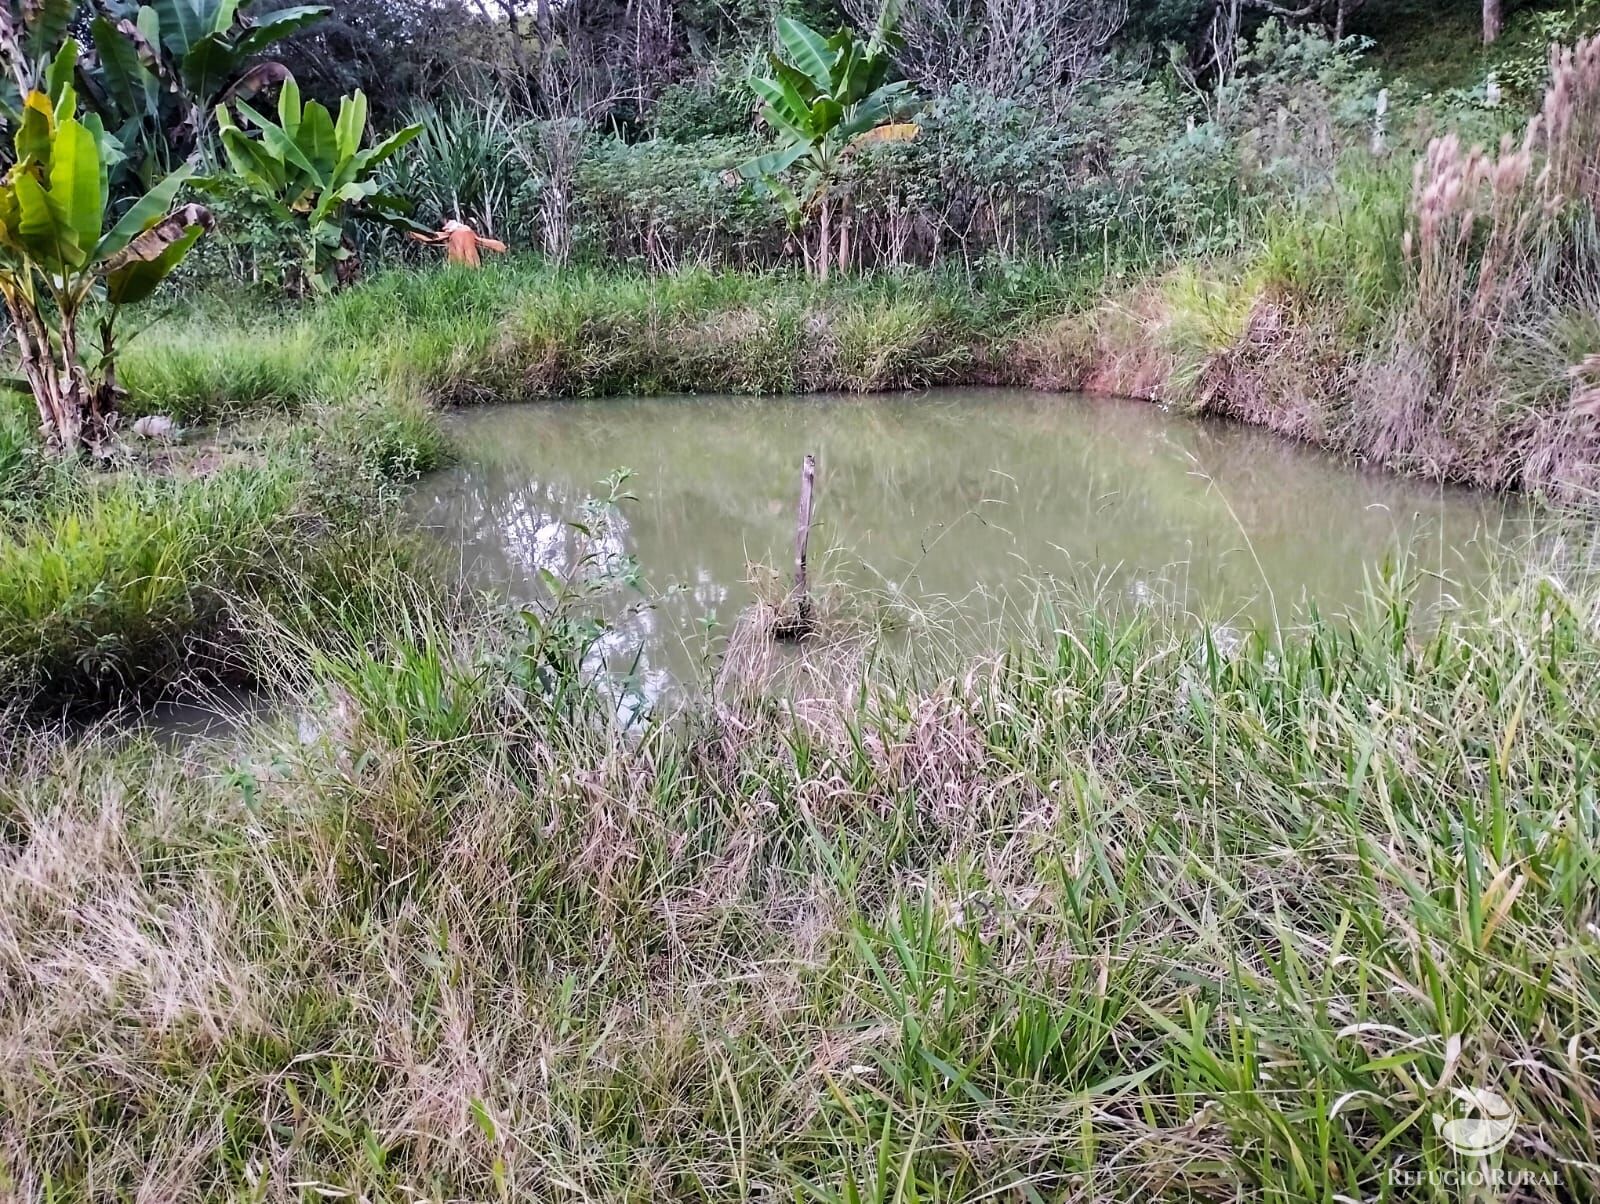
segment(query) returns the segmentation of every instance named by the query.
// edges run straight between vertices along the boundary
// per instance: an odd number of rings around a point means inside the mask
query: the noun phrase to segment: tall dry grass
[[[1539,112],[1530,119],[1519,138],[1507,133],[1496,150],[1465,146],[1455,134],[1435,139],[1416,167],[1411,212],[1403,246],[1412,274],[1412,291],[1396,318],[1394,339],[1369,359],[1357,383],[1350,440],[1381,461],[1504,487],[1521,486],[1569,495],[1591,492],[1600,481],[1600,427],[1587,412],[1581,356],[1531,381],[1517,369],[1533,362],[1527,346],[1547,339],[1551,321],[1570,305],[1573,288],[1600,270],[1592,237],[1600,169],[1600,37],[1551,49],[1551,80]]]
[[[557,723],[497,636],[421,615],[297,662],[323,685],[297,730],[178,749],[107,734],[77,742],[11,734],[0,785],[0,1191],[16,1201],[528,1200],[1451,1199],[1464,1169],[1435,1130],[1463,1087],[1493,1088],[1511,1101],[1522,1123],[1490,1169],[1516,1178],[1515,1201],[1574,1201],[1600,1191],[1600,875],[1592,680],[1600,665],[1596,594],[1568,555],[1554,570],[1485,600],[1483,620],[1420,623],[1403,588],[1378,586],[1353,628],[1327,623],[1226,649],[1202,633],[1096,618],[1057,598],[1049,633],[967,666],[923,657],[920,681],[885,679],[793,709],[751,696],[621,736],[597,723]]]

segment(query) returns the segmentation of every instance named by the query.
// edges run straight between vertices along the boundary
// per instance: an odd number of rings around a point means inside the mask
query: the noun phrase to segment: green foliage
[[[214,631],[223,611],[222,589],[240,589],[256,574],[271,575],[270,545],[291,546],[293,477],[284,473],[261,474],[232,471],[202,480],[132,480],[101,484],[84,480],[0,533],[0,664],[11,687],[25,702],[31,690],[48,699],[142,692],[182,673],[194,636]]]
[[[248,97],[282,80],[287,73],[280,64],[260,58],[273,45],[320,20],[330,10],[323,5],[281,9],[258,17],[240,12],[237,0],[154,0],[147,4],[88,5],[76,0],[51,0],[45,5],[23,4],[13,18],[25,29],[16,68],[46,92],[53,64],[65,53],[84,109],[96,117],[122,153],[109,162],[114,196],[135,195],[206,147],[206,117],[214,105]],[[67,49],[69,28],[88,38],[91,54],[80,59]]]
[[[615,139],[598,140],[579,167],[575,187],[575,237],[580,251],[594,260],[620,260],[668,272],[689,265],[761,266],[780,257],[787,230],[785,215],[773,196],[744,187],[737,171],[757,146],[747,136],[678,142],[661,139],[631,144]]]
[[[407,125],[371,146],[363,147],[366,125],[366,99],[361,92],[343,98],[336,120],[319,101],[302,102],[293,80],[286,80],[279,94],[276,123],[241,101],[235,103],[242,117],[259,132],[254,138],[237,124],[225,106],[215,112],[224,148],[234,171],[278,220],[303,232],[303,280],[324,290],[335,283],[340,266],[349,264],[353,255],[344,225],[350,216],[393,220],[406,206],[401,199],[383,191],[377,168],[421,132],[421,124]]]
[[[247,635],[237,627],[240,614],[271,612],[283,627],[320,631],[336,612],[362,606],[367,586],[385,558],[403,552],[391,544],[388,522],[404,495],[402,485],[443,462],[447,449],[436,412],[396,395],[347,397],[329,405],[321,388],[303,397],[294,416],[277,415],[275,423],[243,423],[213,434],[196,433],[110,472],[45,459],[21,423],[0,422],[0,664],[9,704],[45,706],[96,704],[155,694],[198,674],[238,681],[259,671],[259,629]],[[229,357],[238,381],[244,362],[237,353]]]
[[[185,159],[202,139],[205,118],[214,106],[248,98],[287,77],[278,63],[258,60],[261,53],[288,36],[317,22],[331,10],[313,5],[281,9],[256,18],[240,14],[236,0],[155,0],[138,8],[132,19],[115,20],[101,12],[89,23],[100,69],[93,92],[96,107],[135,163],[146,164],[141,173],[169,169]]]
[[[818,212],[822,217],[815,265],[826,278],[832,250],[828,222],[830,201],[842,154],[855,138],[888,121],[911,88],[906,81],[887,81],[891,63],[887,30],[881,28],[864,44],[847,25],[827,40],[796,18],[779,17],[776,28],[787,58],[774,53],[771,57],[772,76],[750,76],[749,87],[763,103],[762,115],[779,138],[779,149],[748,161],[740,170],[745,177],[774,192],[797,227]],[[782,179],[797,164],[802,166],[798,192]]]
[[[187,172],[170,174],[113,221],[110,214],[108,173],[118,154],[97,117],[77,118],[77,94],[68,82],[78,46],[69,40],[58,58],[50,95],[35,90],[27,95],[14,136],[15,161],[0,182],[0,290],[18,347],[20,364],[53,447],[75,453],[82,442],[99,443],[114,420],[118,395],[115,379],[115,321],[121,307],[146,300],[183,259],[211,219],[198,205],[171,210]],[[79,348],[79,315],[99,297],[107,303],[99,329],[99,357],[91,364]]]
[[[29,410],[19,397],[0,395],[0,515],[24,512],[36,505],[40,495],[47,491],[52,464],[43,454],[35,425],[30,419]]]
[[[357,412],[373,394],[448,403],[554,396],[611,396],[661,392],[765,393],[846,389],[867,391],[977,379],[1008,379],[1010,342],[1030,319],[1081,301],[1085,282],[1073,272],[1017,269],[1007,276],[882,276],[836,283],[825,290],[799,276],[682,270],[665,276],[633,270],[555,269],[526,255],[473,270],[389,270],[315,303],[291,322],[262,304],[213,306],[154,328],[124,357],[123,376],[133,409],[173,414],[187,424],[239,420],[251,415],[312,413],[325,404]],[[361,446],[381,460],[401,462],[411,453],[383,454],[364,419]]]
[[[745,80],[752,74],[752,65],[747,55],[719,58],[706,70],[688,79],[676,81],[663,90],[651,110],[652,127],[656,137],[670,141],[691,143],[709,137],[730,137],[748,134],[752,124],[751,95]]]
[[[1202,0],[1147,0],[1129,5],[1127,20],[1121,32],[1121,39],[1127,43],[1157,47],[1175,43],[1187,47],[1200,31],[1201,18],[1207,9]]]
[[[65,44],[77,13],[77,0],[41,0],[37,4],[22,0],[0,0],[0,29],[4,29],[4,41],[0,43],[0,52],[8,61],[8,70],[0,80],[0,96],[7,122],[14,125],[20,121],[27,91],[39,89],[51,91],[50,82],[63,82],[56,64],[60,51]],[[64,65],[69,72],[73,65],[69,59]]]
[[[522,222],[531,225],[533,207],[528,204],[530,131],[505,100],[498,98],[477,101],[456,95],[439,103],[419,106],[409,114],[419,133],[387,165],[387,190],[406,198],[414,206],[413,215],[420,224],[436,230],[447,220],[462,221],[481,233],[491,235]]]
[[[1493,69],[1502,86],[1514,96],[1531,102],[1537,100],[1549,82],[1550,48],[1553,44],[1570,45],[1578,39],[1600,30],[1600,0],[1572,0],[1566,4],[1551,11],[1534,11],[1518,14],[1504,38]]]
[[[1235,78],[1217,89],[1210,103],[1216,124],[1237,147],[1238,166],[1267,184],[1277,184],[1304,194],[1326,187],[1341,156],[1350,149],[1363,147],[1370,139],[1383,80],[1365,60],[1366,43],[1353,37],[1336,44],[1316,29],[1289,27],[1274,19],[1264,24],[1239,58]],[[1401,115],[1397,105],[1391,113],[1391,124]]]
[[[1352,345],[1362,346],[1388,322],[1396,301],[1408,288],[1402,247],[1411,180],[1401,164],[1371,166],[1347,165],[1338,172],[1333,191],[1310,200],[1290,201],[1265,213],[1261,223],[1262,242],[1261,271],[1268,284],[1288,291],[1322,312],[1336,316]]]

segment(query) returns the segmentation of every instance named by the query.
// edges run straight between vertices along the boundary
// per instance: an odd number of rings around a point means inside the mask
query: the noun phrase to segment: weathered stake
[[[774,625],[774,634],[781,638],[802,638],[809,633],[812,621],[812,605],[809,593],[807,558],[812,515],[813,496],[816,466],[814,454],[807,453],[803,460],[795,542],[795,568],[794,587],[791,595],[789,613],[780,615]]]

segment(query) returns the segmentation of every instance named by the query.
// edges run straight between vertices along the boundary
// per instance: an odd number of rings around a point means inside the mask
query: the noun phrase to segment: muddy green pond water
[[[1366,470],[1260,431],[1177,416],[1147,403],[1025,391],[941,390],[879,397],[669,398],[531,403],[468,410],[455,417],[463,460],[422,482],[413,503],[417,521],[446,544],[465,580],[531,602],[546,596],[544,570],[565,577],[581,554],[636,557],[652,606],[629,614],[608,651],[613,657],[639,651],[646,674],[692,674],[752,595],[752,565],[790,569],[800,463],[808,451],[819,461],[812,552],[815,578],[871,587],[912,607],[930,598],[963,600],[958,610],[992,614],[999,596],[1033,594],[1040,579],[1071,583],[1115,606],[1171,601],[1216,623],[1289,622],[1308,600],[1333,613],[1358,600],[1365,581],[1403,552],[1421,576],[1425,603],[1454,602],[1487,576],[1490,545],[1519,521],[1503,499]],[[598,482],[624,466],[635,500],[585,511],[584,500],[605,494]],[[589,543],[569,525],[576,520],[596,535]]]

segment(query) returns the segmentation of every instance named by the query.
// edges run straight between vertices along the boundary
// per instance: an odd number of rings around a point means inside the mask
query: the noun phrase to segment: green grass
[[[980,370],[1003,370],[1003,351],[1029,316],[1081,303],[1093,287],[1088,268],[1031,269],[989,282],[927,273],[839,281],[825,288],[796,275],[687,272],[658,278],[628,271],[552,270],[536,259],[512,259],[481,270],[391,270],[299,314],[247,311],[228,317],[207,305],[195,316],[158,323],[128,347],[121,370],[137,411],[170,413],[188,422],[215,421],[258,411],[294,412],[315,401],[338,402],[375,393],[415,392],[446,403],[556,396],[602,396],[672,392],[778,393],[812,389],[879,390],[967,379]]]
[[[438,464],[447,451],[435,414],[399,398],[309,408],[296,420],[233,428],[112,472],[45,458],[29,433],[0,428],[0,668],[7,705],[50,706],[113,701],[160,693],[188,676],[250,673],[249,643],[234,623],[240,605],[283,605],[316,582],[335,592],[362,590],[362,558],[375,540],[382,543],[402,483]]]
[[[1403,586],[1379,587],[1354,627],[1323,622],[1225,654],[1203,634],[1109,621],[1057,599],[1049,639],[1024,639],[969,672],[930,645],[856,704],[724,704],[621,738],[601,724],[555,723],[506,629],[406,594],[391,600],[387,641],[358,625],[308,659],[289,646],[318,739],[254,737],[197,757],[143,743],[26,741],[0,791],[0,821],[12,850],[0,865],[0,1178],[25,1198],[249,1198],[723,1200],[1233,1199],[1459,1198],[1446,1176],[1466,1170],[1435,1132],[1458,1087],[1489,1087],[1509,1099],[1523,1122],[1492,1168],[1529,1177],[1519,1199],[1586,1199],[1596,1185],[1594,1032],[1600,1031],[1600,812],[1595,805],[1600,596],[1588,582],[1534,581],[1486,601],[1488,621],[1414,623]]]
[[[0,545],[0,658],[12,686],[79,679],[97,690],[137,692],[144,680],[168,677],[187,654],[189,641],[216,623],[221,586],[245,587],[255,574],[272,574],[277,546],[291,542],[294,481],[290,473],[230,471],[199,481],[136,480],[84,485],[80,496],[54,500],[40,516],[19,524]]]

